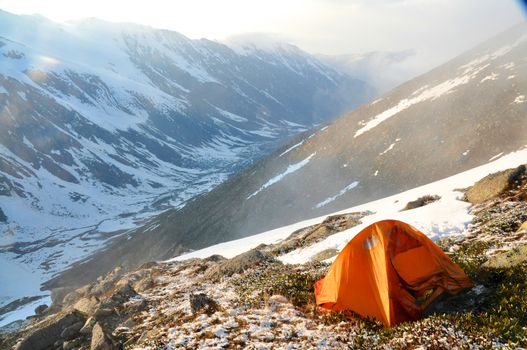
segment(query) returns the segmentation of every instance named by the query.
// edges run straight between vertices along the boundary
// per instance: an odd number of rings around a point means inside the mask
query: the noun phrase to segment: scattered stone
[[[64,329],[60,335],[61,338],[66,340],[70,340],[76,338],[79,334],[80,329],[82,328],[85,322],[83,321],[79,321]]]
[[[151,276],[147,276],[141,279],[137,282],[133,284],[133,289],[138,292],[141,293],[152,288],[155,285],[153,280]]]
[[[226,260],[226,258],[218,254],[214,254],[202,260],[205,262],[221,262]]]
[[[189,300],[191,309],[193,314],[196,314],[200,312],[203,312],[210,316],[219,310],[219,305],[211,298],[205,294],[201,293],[199,294],[191,294]]]
[[[527,244],[522,246],[518,246],[512,249],[505,251],[497,253],[489,257],[489,259],[482,265],[486,267],[497,268],[509,268],[520,264],[527,261]]]
[[[44,304],[37,306],[34,311],[35,311],[35,314],[40,316],[41,315],[48,309],[48,305]]]
[[[62,347],[63,350],[72,350],[79,349],[81,346],[82,340],[78,338],[77,339],[69,340],[63,342]]]
[[[97,320],[99,320],[104,319],[114,314],[114,310],[113,309],[105,308],[99,308],[94,312],[93,317]]]
[[[230,259],[224,261],[213,267],[206,273],[205,278],[218,281],[223,277],[229,277],[237,273],[241,273],[246,270],[262,263],[270,263],[275,261],[275,259],[259,250],[254,249]]]
[[[83,313],[88,315],[92,315],[95,311],[99,305],[99,301],[94,297],[90,297],[84,297],[78,300],[73,306],[73,308]]]

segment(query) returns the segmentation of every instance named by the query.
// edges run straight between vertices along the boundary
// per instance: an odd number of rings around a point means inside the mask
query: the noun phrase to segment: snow
[[[499,75],[500,74],[495,73],[491,73],[491,74],[487,76],[480,80],[480,83],[482,83],[486,81],[490,81],[497,80],[497,79]]]
[[[462,194],[455,189],[469,187],[487,174],[524,164],[527,157],[527,150],[525,146],[522,150],[505,155],[498,159],[483,165],[445,179],[388,197],[339,211],[329,215],[370,210],[374,213],[363,218],[361,224],[348,230],[335,234],[320,242],[304,249],[298,249],[278,258],[286,263],[303,263],[308,261],[319,252],[329,248],[341,249],[362,229],[374,222],[387,219],[395,219],[407,222],[434,239],[454,234],[463,234],[473,217],[469,214],[470,204],[461,200]],[[324,215],[237,240],[222,243],[176,257],[168,261],[181,261],[193,258],[204,258],[217,254],[230,258],[252,249],[261,244],[273,244],[287,238],[290,234],[299,229],[322,222],[328,215]],[[404,211],[400,211],[405,204],[422,196],[431,194],[442,196],[440,200],[420,208]]]
[[[357,181],[353,181],[353,182],[340,191],[340,192],[333,196],[329,197],[315,205],[315,208],[319,208],[325,206],[339,197],[343,195],[357,186],[358,186],[359,182]]]
[[[445,81],[435,86],[423,90],[418,95],[400,100],[398,104],[376,115],[367,122],[363,127],[356,131],[354,136],[355,138],[374,128],[383,122],[396,115],[400,112],[418,103],[430,100],[434,100],[451,92],[458,86],[468,83],[472,77],[486,67],[479,67],[467,74],[451,79]]]
[[[488,160],[491,161],[492,161],[502,156],[503,154],[503,152],[498,153],[500,154],[495,155]]]
[[[503,67],[502,68],[510,70],[514,68],[515,67],[515,63],[514,62],[510,62],[506,64],[505,64],[499,67]]]
[[[467,156],[470,152],[470,150],[467,150],[462,153],[463,156]]]
[[[248,119],[246,118],[230,112],[217,107],[214,108],[220,113],[220,114],[229,119],[235,122],[241,123],[244,122],[248,122]]]
[[[249,199],[256,195],[262,191],[283,179],[286,176],[297,171],[309,163],[309,162],[316,154],[316,152],[315,152],[305,159],[297,163],[289,165],[287,169],[282,173],[272,178],[263,185],[256,191],[246,198]]]
[[[302,141],[292,146],[280,154],[279,157],[281,157],[286,154],[293,150],[294,149],[302,145],[305,141],[306,140],[302,140]]]
[[[4,87],[0,86],[0,94],[8,94],[8,92]]]
[[[466,84],[473,79],[482,71],[491,65],[488,62],[503,56],[527,39],[527,35],[523,35],[512,44],[501,47],[491,53],[486,54],[476,58],[466,64],[459,67],[461,74],[458,76],[447,80],[434,86],[430,87],[426,85],[416,90],[407,98],[402,99],[394,106],[372,117],[363,127],[356,131],[354,137],[357,137],[370,130],[392,117],[418,103],[429,100],[434,100],[443,96],[451,92],[457,87]],[[481,79],[480,83],[489,80],[495,80],[497,76],[494,72],[492,74]],[[509,70],[513,67],[509,65]]]
[[[506,78],[509,80],[515,78],[515,75],[510,75]]]
[[[513,103],[517,104],[524,103],[525,101],[525,95],[520,95],[516,97]]]
[[[393,149],[397,142],[401,140],[402,139],[398,138],[395,141],[395,142],[388,146],[389,147],[382,152],[378,154],[380,155],[383,155],[387,153],[388,152]]]
[[[26,304],[22,306],[11,312],[5,314],[1,316],[0,321],[0,328],[18,320],[23,320],[30,316],[34,315],[36,307],[44,304],[49,306],[51,303],[51,299],[50,295],[45,295],[39,299]]]

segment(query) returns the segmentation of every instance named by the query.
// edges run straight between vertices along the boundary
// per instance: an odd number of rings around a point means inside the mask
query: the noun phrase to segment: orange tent
[[[385,220],[373,224],[365,228],[350,241],[338,256],[325,277],[315,283],[315,291],[316,303],[324,308],[336,311],[350,310],[364,317],[374,318],[383,322],[384,326],[392,326],[401,322],[415,320],[421,317],[422,311],[436,298],[445,291],[454,294],[472,285],[464,271],[447,256],[440,248],[421,232],[406,223],[394,220]]]

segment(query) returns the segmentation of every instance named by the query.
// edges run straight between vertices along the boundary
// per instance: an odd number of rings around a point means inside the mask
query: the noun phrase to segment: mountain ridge
[[[370,104],[362,106],[325,126],[298,138],[204,196],[195,197],[183,209],[167,211],[151,220],[128,241],[120,241],[114,245],[116,255],[99,254],[97,264],[87,263],[92,268],[109,264],[116,258],[127,267],[143,253],[145,260],[169,258],[185,251],[261,232],[309,217],[321,215],[356,204],[395,193],[454,174],[520,149],[526,145],[525,105],[521,96],[527,89],[525,55],[527,48],[527,25],[521,24],[439,67],[398,87]],[[144,247],[139,254],[137,246]]]

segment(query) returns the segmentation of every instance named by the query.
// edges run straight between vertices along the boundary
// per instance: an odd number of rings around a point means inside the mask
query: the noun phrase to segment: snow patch
[[[490,158],[489,161],[492,161],[502,156],[503,154],[503,152],[500,153]]]
[[[292,146],[280,154],[279,157],[281,157],[286,154],[293,150],[294,149],[302,145],[305,141],[306,140],[302,140],[302,141]]]
[[[319,208],[324,206],[328,204],[344,194],[349,191],[356,187],[359,183],[358,181],[354,181],[343,189],[337,194],[333,196],[329,197],[315,205],[315,208]]]
[[[486,81],[490,81],[497,80],[497,79],[499,75],[500,74],[495,73],[491,73],[491,74],[487,76],[480,80],[480,83],[482,83]]]
[[[388,119],[394,116],[400,112],[418,103],[430,100],[432,101],[452,92],[458,86],[466,84],[482,70],[488,66],[488,64],[483,66],[473,67],[466,71],[464,75],[448,80],[429,88],[421,88],[413,93],[419,93],[414,96],[400,100],[398,104],[378,114],[368,121],[363,127],[356,131],[354,136],[355,138],[372,129]]]
[[[513,102],[513,103],[517,104],[524,103],[525,101],[525,95],[521,95],[517,96]]]
[[[300,169],[310,162],[309,161],[316,155],[316,152],[315,152],[305,159],[295,164],[289,165],[287,169],[282,173],[272,178],[267,182],[263,185],[259,189],[249,196],[246,198],[249,199],[270,186],[278,182],[284,178],[286,176]]]
[[[398,142],[402,139],[398,138],[397,138],[394,143],[391,144],[388,148],[383,151],[384,152],[379,153],[379,155],[383,155],[387,153],[388,152],[393,149],[397,142]]]

